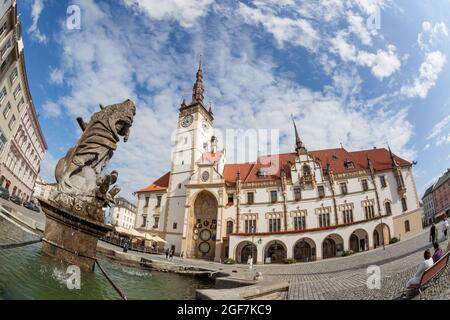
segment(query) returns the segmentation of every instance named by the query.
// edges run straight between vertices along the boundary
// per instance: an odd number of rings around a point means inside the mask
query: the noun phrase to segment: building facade
[[[450,167],[438,180],[434,186],[433,191],[433,198],[435,213],[435,219],[440,220],[446,216],[450,216]]]
[[[52,191],[56,190],[58,184],[54,183],[48,183],[45,181],[40,177],[38,177],[35,182],[34,190],[33,195],[33,200],[37,198],[42,198],[40,199],[48,200]]]
[[[0,20],[0,186],[9,190],[11,195],[16,195],[26,201],[30,201],[33,193],[33,189],[40,170],[40,165],[47,147],[34,107],[28,84],[24,56],[24,49],[21,34],[22,30],[20,22],[18,21],[16,1],[6,1],[1,9],[4,14]]]
[[[375,149],[351,152],[343,148],[313,151],[309,151],[303,143],[294,122],[296,137],[295,147],[291,153],[259,157],[254,163],[226,164],[225,151],[217,151],[217,139],[214,135],[214,118],[211,108],[206,109],[204,105],[203,72],[201,65],[198,70],[191,103],[182,102],[180,109],[170,171],[146,188],[137,191],[138,201],[137,228],[155,233],[164,238],[177,253],[183,252],[186,257],[222,261],[228,257],[242,264],[252,254],[256,263],[276,263],[291,259],[298,261],[309,261],[340,256],[346,251],[358,252],[375,248],[388,243],[392,237],[404,239],[422,230],[422,213],[413,175],[411,163],[393,154],[390,149]]]
[[[115,226],[118,226],[127,229],[134,229],[136,221],[136,206],[134,205],[124,198],[119,197],[115,199],[116,204],[109,209],[109,213],[106,213],[108,217],[104,220]]]
[[[433,193],[433,189],[434,185],[431,185],[425,192],[423,197],[422,198],[424,214],[423,215],[423,226],[427,226],[433,223],[435,214],[434,202]]]

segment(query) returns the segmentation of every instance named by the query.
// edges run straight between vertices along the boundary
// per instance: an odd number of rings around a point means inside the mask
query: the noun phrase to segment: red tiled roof
[[[376,171],[381,171],[390,169],[392,165],[389,151],[386,148],[365,150],[352,152],[349,152],[343,148],[339,148],[337,149],[320,150],[309,152],[312,156],[320,161],[322,168],[326,168],[327,161],[329,162],[333,173],[344,173],[368,169],[368,158],[370,158]],[[399,157],[394,155],[395,160],[397,161],[398,165],[402,167],[411,165],[409,162]],[[354,163],[354,169],[347,169],[344,164],[347,159]]]
[[[161,177],[157,180],[147,187],[136,192],[139,193],[153,191],[166,191],[166,190],[168,187],[170,175],[170,172],[167,172],[166,174]]]
[[[328,161],[333,173],[344,173],[368,169],[368,163],[367,158],[370,158],[376,171],[381,171],[391,169],[391,159],[388,149],[372,149],[353,152],[349,152],[343,148],[331,149],[312,151],[309,154],[320,163],[324,170]],[[280,179],[281,173],[281,168],[284,168],[287,178],[290,178],[290,166],[288,162],[295,163],[296,153],[289,153],[271,156],[265,156],[258,158],[257,163],[233,164],[225,164],[224,177],[228,185],[235,184],[238,167],[240,170],[242,182],[268,181]],[[394,155],[394,157],[400,167],[410,166],[411,163],[399,157]],[[257,175],[259,170],[264,170],[268,172],[267,177],[261,177]],[[347,169],[344,164],[347,159],[355,166],[351,169]],[[271,172],[272,167],[277,169],[273,172]]]
[[[391,160],[389,151],[384,148],[349,152],[343,148],[338,148],[334,149],[329,149],[313,151],[308,153],[320,163],[322,168],[325,169],[328,161],[332,170],[335,174],[352,172],[360,170],[364,170],[368,168],[368,163],[367,158],[371,158],[375,171],[391,170]],[[291,178],[290,163],[294,164],[297,154],[295,153],[286,153],[277,155],[263,156],[259,157],[255,163],[229,164],[225,165],[223,175],[226,183],[229,187],[235,184],[238,170],[240,171],[241,182],[260,182],[278,180],[281,176],[281,168],[285,169],[287,179]],[[148,187],[137,192],[158,191],[166,191],[169,182],[170,172],[168,172]],[[393,156],[400,167],[410,166],[411,163],[395,155]],[[348,160],[353,163],[354,168],[347,169],[344,164]],[[257,174],[261,171],[266,172],[267,176],[261,176]]]

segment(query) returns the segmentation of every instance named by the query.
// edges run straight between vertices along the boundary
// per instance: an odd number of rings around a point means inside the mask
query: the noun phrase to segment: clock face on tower
[[[188,115],[182,119],[181,125],[186,128],[190,126],[193,122],[193,120],[194,120],[192,115]]]

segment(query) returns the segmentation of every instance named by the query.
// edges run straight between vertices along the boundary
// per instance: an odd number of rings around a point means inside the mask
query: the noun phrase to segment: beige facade
[[[5,12],[0,21],[0,155],[0,186],[9,190],[11,195],[16,195],[27,201],[31,200],[34,186],[40,170],[40,165],[47,147],[42,131],[39,124],[29,89],[24,58],[24,50],[21,35],[21,25],[18,20],[17,13],[16,1],[10,1],[10,6],[3,8]]]

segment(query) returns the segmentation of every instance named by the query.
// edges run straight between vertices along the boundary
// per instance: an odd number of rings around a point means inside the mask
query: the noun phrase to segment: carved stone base
[[[50,256],[63,261],[69,264],[76,265],[85,270],[93,271],[95,267],[96,252],[98,239],[114,229],[102,223],[97,222],[91,219],[75,215],[63,209],[57,207],[53,204],[42,199],[38,199],[42,209],[47,218],[42,249],[44,253]]]

